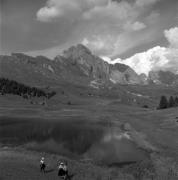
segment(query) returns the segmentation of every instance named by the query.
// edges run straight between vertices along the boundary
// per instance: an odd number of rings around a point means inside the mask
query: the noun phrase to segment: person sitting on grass
[[[40,171],[44,173],[45,173],[46,163],[45,165],[44,157],[42,157],[40,161]]]
[[[59,176],[65,180],[67,180],[68,176],[68,172],[67,163],[65,163],[61,162],[60,164],[59,162],[58,171],[58,176]]]

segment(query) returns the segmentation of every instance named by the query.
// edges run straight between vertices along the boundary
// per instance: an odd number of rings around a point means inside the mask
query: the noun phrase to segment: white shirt
[[[43,164],[44,164],[44,160],[41,160],[40,163]]]
[[[67,166],[66,165],[62,165],[60,164],[58,168],[60,169],[64,169],[62,170],[67,171]]]

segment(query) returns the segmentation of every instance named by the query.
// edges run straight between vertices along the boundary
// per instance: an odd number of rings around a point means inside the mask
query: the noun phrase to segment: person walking
[[[45,173],[46,164],[45,163],[44,157],[42,157],[40,161],[40,171],[44,173]]]
[[[65,180],[69,179],[68,178],[68,172],[67,163],[60,162],[58,168],[58,176],[64,179]]]

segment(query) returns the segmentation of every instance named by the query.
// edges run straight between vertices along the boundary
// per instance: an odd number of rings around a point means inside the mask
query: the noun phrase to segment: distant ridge
[[[108,63],[104,61],[100,58],[92,53],[88,48],[81,44],[71,47],[64,51],[62,55],[58,55],[52,60],[47,58],[43,56],[32,57],[21,53],[12,53],[11,56],[0,56],[0,77],[9,78],[9,79],[16,80],[22,83],[26,83],[32,85],[54,85],[60,82],[69,82],[78,84],[91,85],[94,81],[95,83],[100,82],[97,86],[104,84],[110,83],[111,84],[148,84],[148,82],[157,83],[163,83],[168,84],[177,82],[177,76],[174,77],[174,74],[164,72],[154,73],[150,74],[148,79],[143,75],[138,75],[133,69],[126,65],[119,63],[113,65]],[[173,79],[164,80],[165,73],[169,75]],[[152,75],[156,73],[158,75]]]

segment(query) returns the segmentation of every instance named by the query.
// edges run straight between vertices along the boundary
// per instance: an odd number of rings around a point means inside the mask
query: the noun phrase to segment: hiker
[[[60,162],[58,168],[58,176],[59,176],[65,180],[67,180],[68,176],[68,172],[67,163]]]
[[[44,157],[42,157],[40,161],[40,171],[44,173],[45,173],[45,169],[46,165],[44,159]]]

